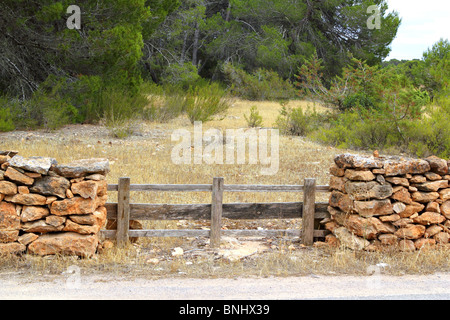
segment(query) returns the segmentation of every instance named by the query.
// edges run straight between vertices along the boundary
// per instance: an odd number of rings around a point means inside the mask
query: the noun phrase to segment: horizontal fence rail
[[[120,178],[118,184],[108,184],[108,191],[118,191],[118,203],[106,203],[108,220],[117,220],[117,230],[101,230],[104,237],[117,239],[119,245],[123,245],[132,237],[210,237],[210,243],[212,248],[220,246],[220,235],[239,236],[261,236],[265,237],[284,236],[301,237],[303,245],[312,245],[315,238],[323,238],[328,232],[324,230],[315,230],[321,220],[330,216],[327,210],[328,203],[324,202],[315,203],[315,192],[328,192],[330,187],[321,185],[316,186],[315,179],[305,179],[305,185],[224,185],[224,178],[214,178],[213,184],[130,184],[130,178]],[[211,192],[212,198],[211,203],[203,204],[150,204],[130,203],[130,191],[194,192]],[[285,219],[302,218],[302,229],[274,230],[221,230],[222,224],[222,218],[237,220],[242,219]],[[223,197],[223,192],[303,192],[303,202],[255,203],[222,203]],[[129,220],[211,220],[211,230],[190,230],[186,229],[168,230],[129,230]]]

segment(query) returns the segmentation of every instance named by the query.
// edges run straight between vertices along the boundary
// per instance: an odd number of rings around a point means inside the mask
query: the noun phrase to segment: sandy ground
[[[439,273],[431,275],[413,276],[393,276],[375,275],[363,277],[357,276],[347,276],[321,277],[317,276],[277,278],[273,277],[265,278],[205,279],[168,278],[153,280],[136,278],[131,280],[114,278],[108,275],[77,276],[76,271],[72,274],[64,274],[38,281],[15,274],[0,274],[0,299],[85,299],[92,300],[111,299],[166,300],[278,300],[305,299],[429,299],[433,300],[450,299],[450,273]]]

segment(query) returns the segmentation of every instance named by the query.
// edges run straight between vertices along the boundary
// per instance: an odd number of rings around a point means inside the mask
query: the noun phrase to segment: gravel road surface
[[[239,299],[257,300],[326,299],[428,299],[436,300],[443,299],[450,299],[450,274],[444,273],[439,273],[431,275],[411,276],[395,276],[375,275],[363,277],[357,276],[320,276],[273,278],[203,279],[169,278],[153,280],[136,278],[132,280],[125,279],[121,280],[109,275],[101,275],[89,276],[73,274],[65,274],[47,279],[38,281],[15,274],[0,274],[0,299],[105,299],[196,300],[230,300]]]

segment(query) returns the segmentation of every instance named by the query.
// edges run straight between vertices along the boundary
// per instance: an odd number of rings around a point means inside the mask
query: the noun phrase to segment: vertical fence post
[[[303,205],[302,228],[302,242],[305,246],[309,246],[313,245],[314,239],[314,233],[315,203],[316,183],[316,179],[304,179],[304,196]]]
[[[211,218],[210,241],[210,248],[218,248],[220,245],[222,212],[223,195],[224,185],[224,178],[214,178],[212,186],[212,195]]]
[[[117,219],[117,245],[120,247],[124,247],[127,243],[129,239],[129,230],[130,208],[130,177],[123,177],[119,178],[118,187],[118,196]]]

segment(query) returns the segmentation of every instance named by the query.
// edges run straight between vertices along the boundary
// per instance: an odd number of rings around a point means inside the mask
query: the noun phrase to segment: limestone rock
[[[449,243],[450,239],[450,234],[449,234],[446,232],[440,232],[434,236],[435,242],[441,244],[445,244]]]
[[[64,226],[61,225],[57,227],[53,226],[54,225],[47,224],[45,220],[36,220],[38,221],[27,222],[23,224],[22,225],[21,229],[26,232],[36,233],[40,233],[57,232],[63,230]]]
[[[379,160],[375,159],[371,159],[367,157],[353,154],[346,153],[336,156],[334,160],[337,166],[341,168],[362,168],[366,169],[375,168],[383,168],[383,162]]]
[[[394,193],[391,197],[393,199],[401,202],[406,204],[410,204],[413,202],[411,196],[410,192],[406,188],[402,187],[400,187],[400,189]]]
[[[17,241],[19,234],[19,230],[1,230],[0,228],[0,243],[8,243]]]
[[[345,189],[348,195],[355,200],[360,200],[381,199],[385,199],[391,196],[393,192],[393,189],[391,185],[381,185],[374,181],[366,182],[357,182],[347,181],[345,184]]]
[[[431,156],[425,159],[430,165],[431,169],[431,171],[440,175],[446,175],[449,171],[448,165],[446,160],[439,158],[435,156]]]
[[[380,241],[382,245],[396,245],[398,241],[398,237],[396,235],[392,234],[380,234],[378,238]]]
[[[330,206],[338,208],[345,213],[352,212],[353,208],[353,202],[348,195],[338,191],[333,191],[331,194],[329,202]]]
[[[55,172],[64,177],[72,178],[76,178],[83,177],[87,175],[96,174],[96,173],[104,175],[110,171],[109,166],[109,161],[106,159],[82,159],[84,160],[79,160],[66,164],[59,164],[55,166]]]
[[[45,176],[44,178],[38,179],[30,189],[33,193],[34,192],[45,195],[52,196],[57,196],[61,198],[66,198],[66,191],[70,186],[70,182],[63,177],[59,177]]]
[[[375,239],[378,233],[378,231],[371,221],[368,219],[361,217],[358,215],[351,215],[346,218],[344,226],[351,232],[365,239]]]
[[[399,241],[399,249],[402,251],[406,252],[415,251],[416,249],[414,242],[410,240],[404,239],[403,239]]]
[[[439,191],[439,198],[443,200],[443,201],[450,200],[450,188],[446,189],[444,189]]]
[[[360,215],[364,217],[370,217],[376,215],[389,215],[393,213],[393,208],[391,203],[389,199],[383,200],[360,201],[354,201],[354,210]]]
[[[433,226],[428,227],[425,232],[424,237],[426,238],[430,238],[442,231],[444,229],[440,226],[436,225],[431,225]]]
[[[419,250],[427,247],[431,247],[435,245],[436,244],[436,240],[434,239],[420,238],[422,239],[418,239],[414,242],[415,248]]]
[[[440,207],[440,210],[443,215],[448,219],[450,220],[450,200],[446,200]]]
[[[438,213],[434,212],[425,212],[412,220],[416,223],[418,223],[424,225],[438,224],[441,223],[447,219],[442,215]]]
[[[414,192],[412,195],[412,200],[416,202],[422,203],[426,203],[431,202],[439,198],[439,193],[435,192],[421,192],[417,191],[419,192]]]
[[[46,234],[42,235],[28,246],[28,251],[33,254],[41,255],[41,256],[58,254],[67,255],[74,255],[84,257],[90,257],[95,254],[98,244],[98,239],[97,235],[83,235],[71,232],[65,232],[67,233]]]
[[[426,172],[430,170],[430,166],[428,162],[424,160],[418,159],[401,159],[397,160],[389,160],[385,161],[384,166],[386,176],[394,176],[408,174],[421,174]]]
[[[422,211],[425,207],[426,206],[417,202],[412,202],[411,204],[406,206],[405,210],[399,212],[400,217],[403,218],[407,218],[417,213]]]
[[[22,253],[26,250],[26,246],[17,242],[12,242],[10,243],[0,243],[0,255],[13,254],[18,254]]]
[[[21,217],[21,221],[24,222],[28,222],[32,221],[39,220],[49,215],[49,209],[45,207],[35,206],[24,206],[22,210]]]
[[[416,186],[418,190],[430,192],[435,192],[439,190],[440,189],[448,188],[449,187],[448,182],[447,180],[438,180],[436,181],[426,182],[422,184],[420,184]]]
[[[89,180],[85,181],[84,181],[77,183],[72,184],[71,189],[72,193],[75,195],[77,194],[84,198],[89,198],[94,199],[97,195],[98,188],[98,184],[95,181]]]
[[[4,172],[4,177],[5,177],[12,181],[23,184],[28,185],[32,185],[34,181],[34,179],[18,171],[12,167],[8,167],[5,173]]]
[[[8,181],[0,181],[0,194],[9,195],[13,195],[17,194],[18,190],[17,186],[13,183]]]
[[[97,207],[97,201],[94,199],[85,199],[81,197],[74,197],[74,198],[57,201],[54,201],[51,205],[50,210],[52,214],[57,215],[68,215],[85,214],[89,214],[94,212]]]
[[[358,170],[349,169],[345,170],[345,177],[350,180],[355,181],[371,181],[375,179],[375,175],[369,170]]]
[[[55,159],[46,157],[35,157],[25,158],[21,156],[17,156],[12,157],[9,161],[10,166],[11,166],[38,173],[46,175],[51,166],[57,163]]]
[[[408,226],[398,229],[395,233],[395,235],[402,239],[409,239],[409,240],[421,238],[424,234],[426,229],[423,225],[408,225]]]
[[[47,200],[46,197],[38,194],[28,193],[30,194],[16,194],[16,195],[5,198],[5,200],[18,204],[24,205],[33,206],[45,205]]]
[[[18,242],[26,246],[27,245],[34,241],[40,237],[36,234],[32,233],[25,233],[19,237],[18,238]]]
[[[351,233],[344,227],[340,227],[335,230],[334,234],[336,237],[340,242],[341,246],[343,246],[353,250],[361,250],[370,245],[370,242],[367,240],[359,237]]]
[[[0,229],[7,230],[19,230],[20,228],[20,217],[17,215],[15,205],[10,203],[4,202],[0,202]]]

